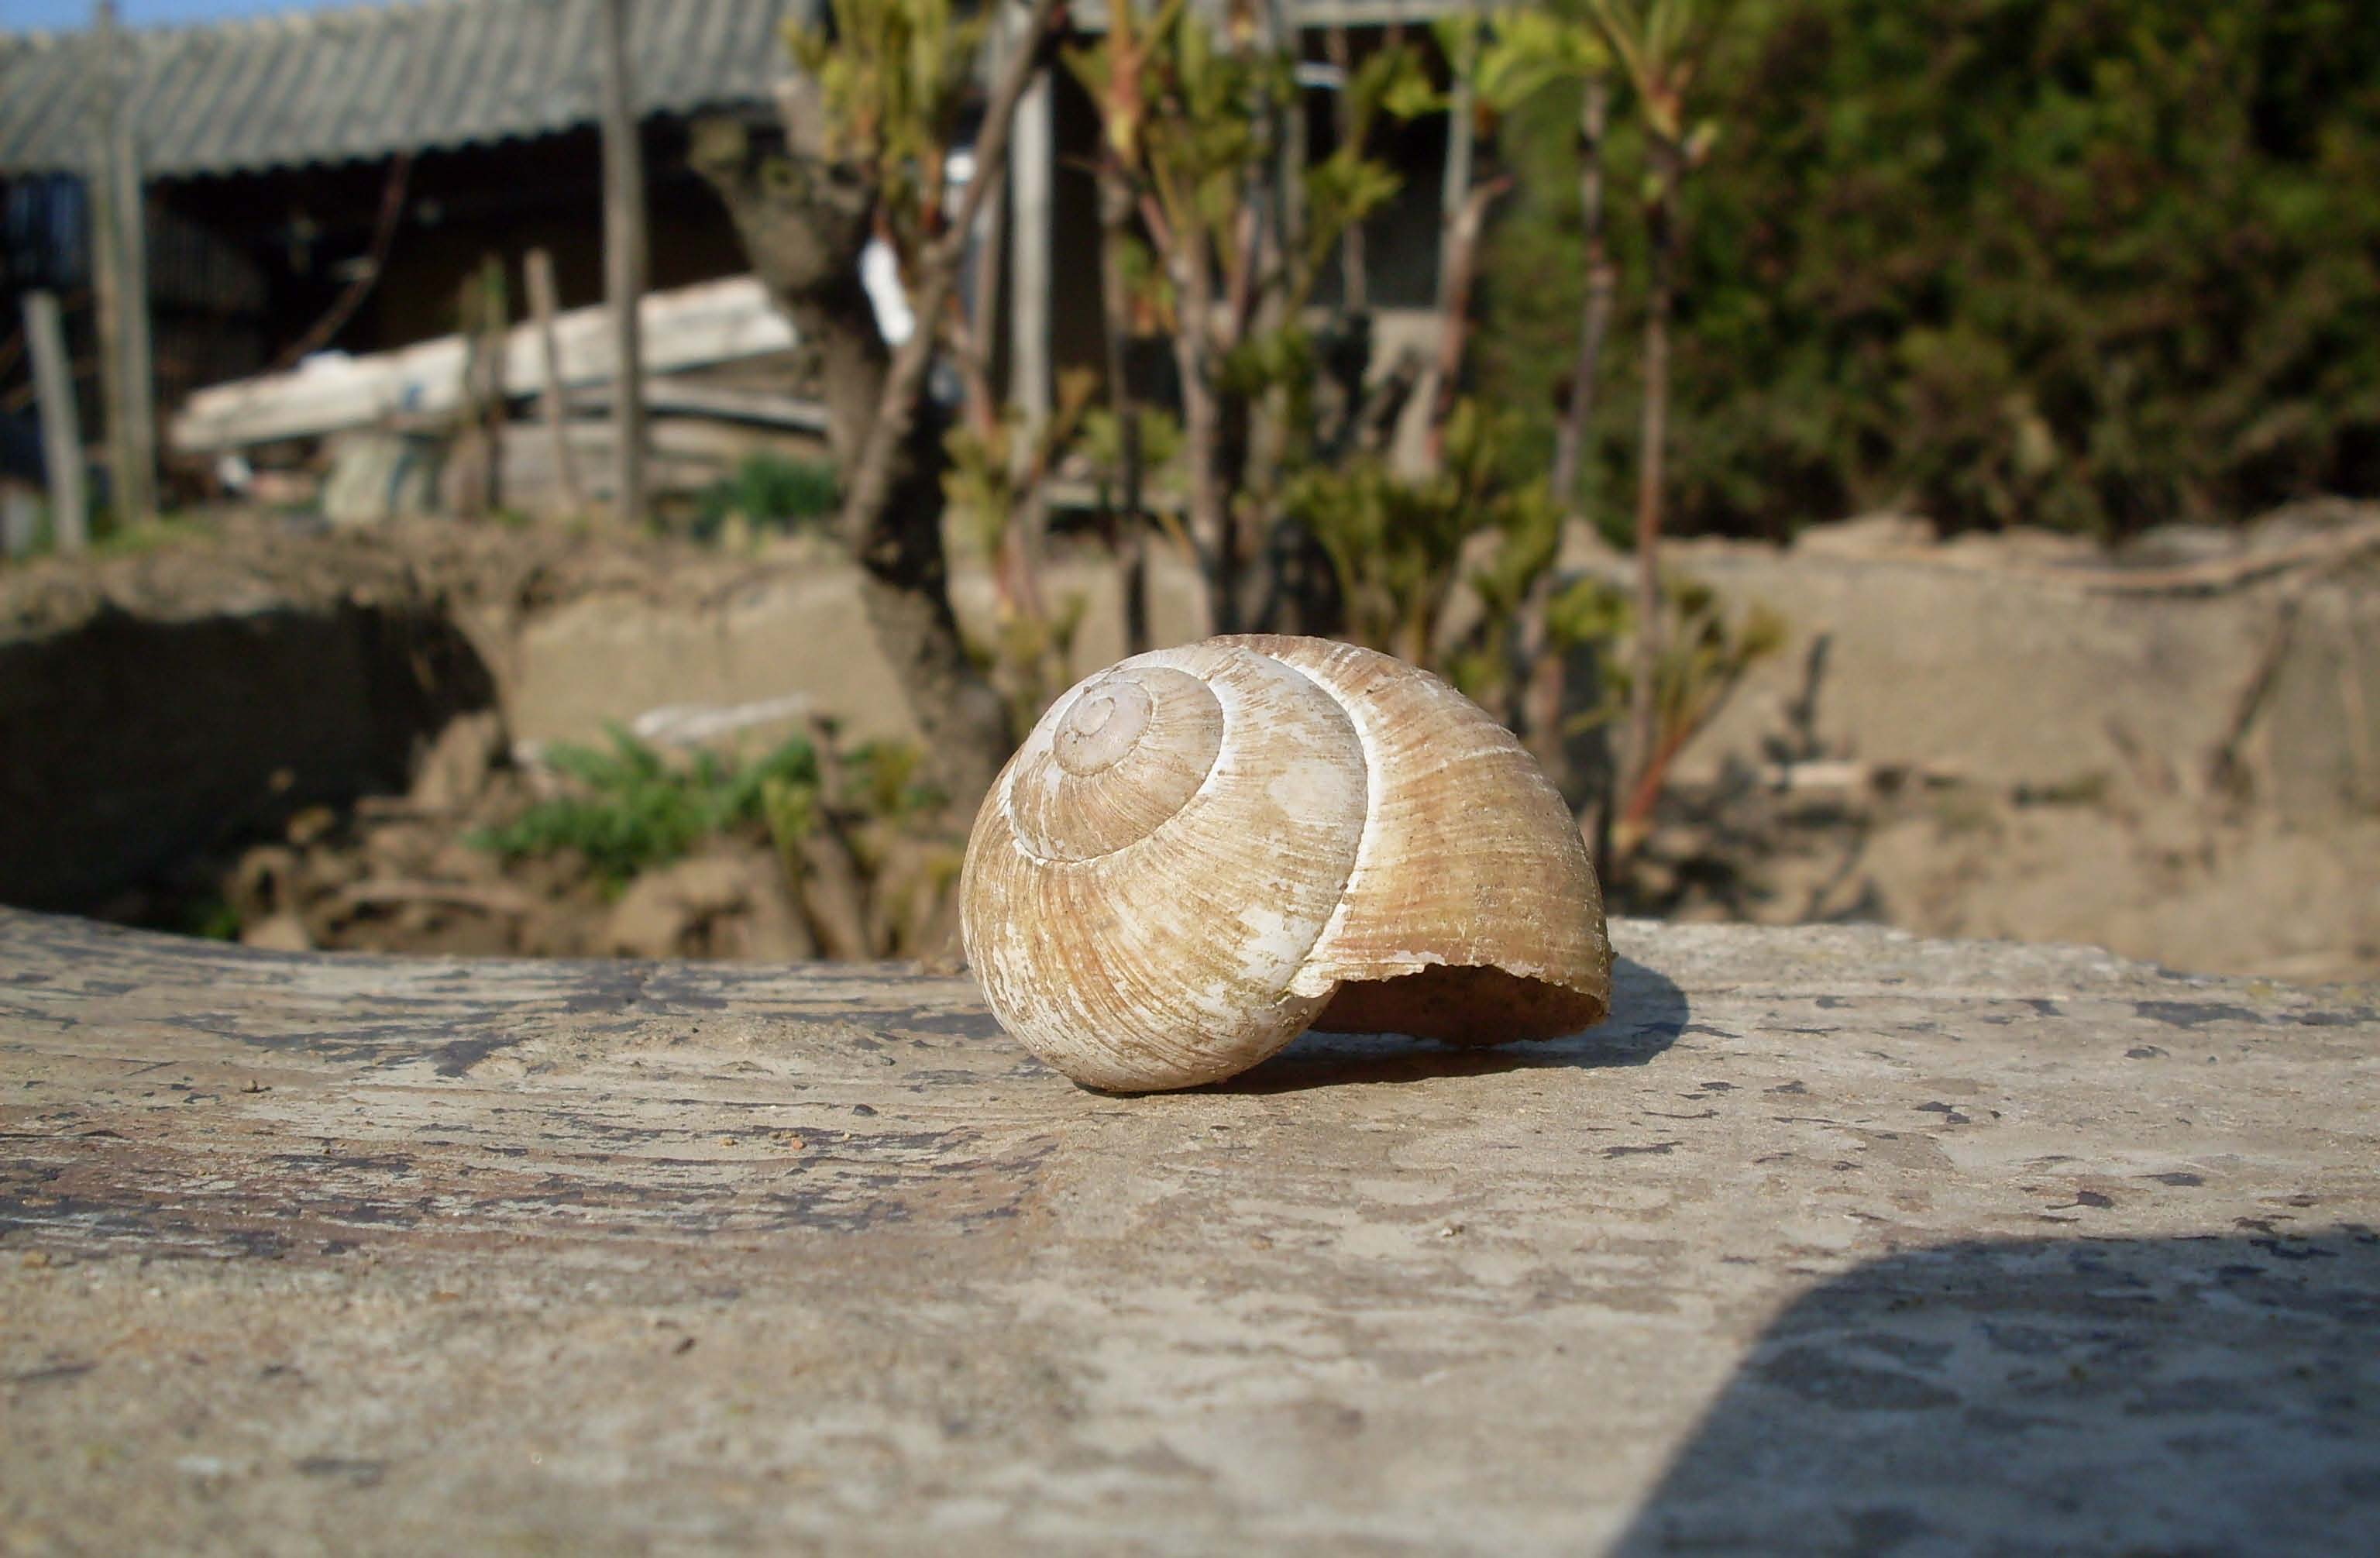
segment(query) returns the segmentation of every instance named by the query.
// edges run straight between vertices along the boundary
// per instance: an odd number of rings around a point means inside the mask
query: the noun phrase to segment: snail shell
[[[1218,1081],[1257,1064],[1305,1030],[1410,1033],[1467,1045],[1560,1036],[1600,1022],[1609,1005],[1610,957],[1597,885],[1579,834],[1560,795],[1514,737],[1439,678],[1380,653],[1323,639],[1240,635],[1136,656],[1086,680],[1055,701],[992,785],[970,835],[961,886],[962,938],[995,1016],[1027,1047],[1080,1084],[1125,1092]]]

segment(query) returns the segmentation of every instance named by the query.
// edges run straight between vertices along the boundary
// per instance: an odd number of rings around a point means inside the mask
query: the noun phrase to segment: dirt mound
[[[108,614],[166,624],[271,612],[325,613],[344,607],[534,607],[603,590],[698,593],[751,570],[752,564],[686,543],[623,536],[592,528],[403,518],[369,528],[333,529],[309,519],[237,511],[159,527],[112,552],[86,558],[44,557],[0,569],[0,644],[69,632]]]
[[[140,549],[88,558],[46,558],[0,570],[0,812],[41,824],[0,830],[0,902],[86,911],[196,857],[219,856],[320,806],[343,810],[365,797],[404,795],[431,745],[455,715],[503,706],[521,621],[562,603],[597,597],[705,601],[769,566],[686,545],[547,527],[406,521],[366,531],[331,532],[271,517],[236,514],[208,524],[160,527]]]
[[[516,762],[500,716],[491,710],[455,718],[429,749],[407,795],[366,797],[349,808],[310,807],[290,818],[278,839],[191,858],[160,878],[102,906],[106,919],[197,931],[276,950],[333,949],[419,954],[723,958],[740,960],[913,957],[939,967],[954,961],[957,846],[942,815],[885,817],[852,801],[854,785],[830,785],[837,761],[823,731],[813,737],[832,772],[785,805],[795,816],[721,822],[632,871],[584,848],[520,846],[523,817],[588,787],[543,762]],[[696,760],[638,749],[653,763],[682,770]],[[633,809],[621,811],[619,826],[638,826]]]

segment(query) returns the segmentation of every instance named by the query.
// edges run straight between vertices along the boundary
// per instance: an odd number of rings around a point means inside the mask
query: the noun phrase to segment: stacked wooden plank
[[[754,454],[823,458],[824,409],[787,388],[798,381],[794,332],[756,279],[736,277],[646,296],[640,308],[651,490],[689,493],[725,477]],[[397,444],[434,461],[446,443],[486,413],[474,408],[471,342],[455,334],[381,354],[319,354],[292,370],[214,386],[193,395],[169,423],[170,444],[184,456],[222,456],[269,444],[325,443],[333,487],[354,488],[341,474],[354,458],[382,465]],[[492,380],[504,402],[496,431],[499,502],[534,509],[610,499],[615,435],[611,409],[617,357],[601,306],[553,316],[552,387],[544,342],[534,320],[504,331]],[[370,518],[431,503],[426,490],[413,498],[342,504],[344,519]],[[558,438],[550,419],[558,406],[563,419]]]
[[[454,415],[462,408],[468,347],[463,335],[440,336],[399,350],[357,357],[333,353],[310,358],[292,371],[221,384],[194,394],[169,423],[170,444],[180,454],[203,454],[397,422],[421,422]],[[795,333],[753,277],[735,277],[647,296],[641,304],[645,372],[659,375],[792,349]],[[565,390],[609,383],[617,370],[601,306],[563,311],[554,321],[559,373]],[[505,333],[500,381],[508,397],[531,397],[543,383],[542,353],[535,324],[524,323]],[[743,420],[784,419],[794,426],[815,427],[818,414],[808,407],[747,401],[738,413]],[[667,392],[655,387],[657,411]]]

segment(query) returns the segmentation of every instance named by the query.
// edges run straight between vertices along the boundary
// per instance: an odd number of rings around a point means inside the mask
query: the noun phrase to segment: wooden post
[[[1008,231],[1004,198],[984,200],[978,210],[969,241],[973,250],[964,287],[964,305],[967,319],[965,340],[965,414],[969,425],[987,432],[997,426],[1002,400],[992,380],[1001,364],[999,330],[1002,315],[1001,291]],[[993,29],[988,41],[990,74],[997,79],[1017,43],[1015,28],[1005,25]],[[995,176],[978,154],[974,160],[969,180]]]
[[[634,108],[634,85],[627,55],[630,0],[605,0],[602,123],[606,279],[615,352],[613,399],[616,447],[614,514],[624,524],[640,528],[649,517],[645,482],[645,421],[638,309],[646,283],[648,251],[638,120]]]
[[[1009,151],[1011,283],[1010,401],[1023,413],[1024,435],[1012,445],[1011,476],[1022,487],[1020,505],[1003,548],[1027,610],[1039,612],[1042,540],[1049,519],[1048,484],[1032,477],[1052,410],[1050,255],[1054,238],[1052,188],[1054,144],[1051,84],[1047,69],[1038,71],[1017,103]],[[1010,48],[1032,50],[1036,40],[1020,30],[1011,36]],[[1009,10],[1011,28],[1028,26],[1022,13]]]
[[[1310,160],[1305,87],[1297,81],[1295,71],[1303,65],[1304,32],[1288,13],[1287,0],[1269,0],[1263,11],[1265,49],[1286,52],[1292,63],[1292,85],[1288,101],[1280,110],[1280,148],[1276,175],[1280,226],[1277,248],[1283,258],[1303,253],[1308,224],[1305,176]]]
[[[1449,138],[1440,194],[1439,299],[1443,306],[1458,244],[1457,228],[1471,192],[1475,152],[1475,82],[1479,47],[1479,21],[1475,11],[1467,5],[1462,12],[1463,29],[1459,56],[1447,62],[1454,75],[1449,107]]]
[[[79,553],[87,546],[88,531],[82,455],[73,381],[67,354],[58,301],[53,293],[38,290],[26,294],[22,305],[33,368],[47,476],[53,542],[61,553]]]
[[[585,502],[569,447],[567,426],[568,404],[561,372],[555,323],[558,302],[550,251],[539,247],[528,251],[525,259],[525,279],[540,347],[542,416],[551,440],[555,469],[552,507],[563,514],[582,511]]]
[[[1567,513],[1579,509],[1578,486],[1598,386],[1601,357],[1618,280],[1607,247],[1603,209],[1605,141],[1608,126],[1609,82],[1599,71],[1585,82],[1578,140],[1586,282],[1569,403],[1558,429],[1551,492]]]
[[[965,413],[970,426],[988,431],[998,423],[1001,397],[992,385],[999,364],[999,327],[1002,317],[1001,288],[1008,228],[1003,200],[992,198],[984,201],[974,223],[973,252],[965,286],[967,321],[965,341]],[[990,176],[978,164],[972,176]]]
[[[140,181],[125,98],[117,74],[117,27],[113,0],[95,0],[90,57],[92,160],[84,182],[91,227],[93,287],[97,305],[100,368],[111,480],[111,505],[120,524],[139,522],[153,509],[153,395],[150,389],[145,267],[133,252],[143,240],[138,199]]]
[[[138,482],[125,517],[139,521],[153,517],[157,505],[157,420],[141,149],[137,139],[133,103],[119,73],[115,121],[116,145],[113,158],[114,191],[123,277],[124,323],[122,339],[128,438]]]
[[[1447,342],[1458,338],[1463,324],[1455,312],[1466,305],[1463,295],[1468,286],[1466,220],[1484,219],[1484,211],[1474,212],[1472,189],[1475,153],[1475,91],[1481,24],[1476,7],[1467,4],[1461,8],[1462,30],[1448,63],[1452,79],[1448,115],[1448,142],[1440,192],[1440,226],[1436,298],[1440,350],[1415,398],[1420,405],[1421,447],[1404,457],[1414,462],[1414,474],[1431,474],[1440,469],[1442,452],[1440,430],[1455,389]]]
[[[1018,103],[1009,152],[1011,213],[1011,401],[1023,411],[1029,433],[1037,438],[1050,413],[1052,383],[1050,370],[1050,310],[1053,136],[1050,82],[1046,70],[1038,73]],[[1027,39],[1011,42],[1014,47],[1032,47]]]
[[[1358,222],[1346,225],[1341,243],[1343,307],[1348,313],[1365,313],[1369,309],[1364,225]],[[1349,87],[1354,79],[1354,65],[1348,29],[1336,25],[1326,31],[1327,56],[1340,74],[1341,83],[1333,103],[1339,142],[1343,143],[1351,138],[1353,124]]]
[[[133,476],[133,459],[124,442],[126,426],[122,411],[122,275],[113,162],[115,150],[113,67],[115,9],[111,0],[96,0],[89,45],[86,85],[91,159],[85,170],[84,193],[90,228],[97,363],[101,393],[101,421],[107,455],[110,502],[121,513]]]
[[[479,518],[495,511],[500,502],[501,440],[505,410],[504,367],[507,312],[502,261],[490,253],[460,286],[457,310],[465,353],[445,474],[446,505],[457,518]]]

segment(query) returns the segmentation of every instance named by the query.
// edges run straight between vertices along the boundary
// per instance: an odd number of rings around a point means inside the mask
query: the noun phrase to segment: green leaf
[[[1414,69],[1397,74],[1384,84],[1378,99],[1381,108],[1394,117],[1408,120],[1447,111],[1451,99],[1433,86],[1416,66]]]
[[[1594,26],[1540,9],[1513,6],[1498,10],[1491,15],[1492,38],[1481,53],[1475,85],[1482,100],[1507,113],[1550,86],[1577,82],[1610,68],[1610,55]]]

